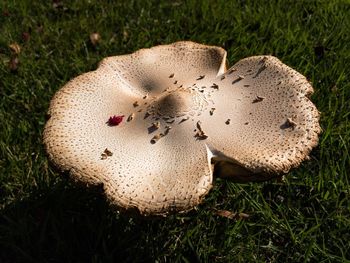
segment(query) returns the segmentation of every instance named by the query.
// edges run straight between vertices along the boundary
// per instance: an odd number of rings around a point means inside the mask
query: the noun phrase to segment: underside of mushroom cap
[[[48,121],[44,130],[44,141],[50,160],[62,170],[68,170],[76,180],[92,184],[102,184],[109,201],[123,209],[135,209],[144,215],[164,215],[170,212],[189,210],[199,203],[212,187],[213,177],[213,164],[217,167],[215,175],[231,177],[240,181],[256,181],[269,178],[276,174],[286,172],[306,158],[312,147],[316,145],[319,130],[317,109],[307,98],[313,90],[305,78],[273,57],[253,57],[242,60],[225,73],[226,52],[218,47],[200,45],[192,42],[178,42],[173,44],[140,50],[132,54],[103,59],[97,70],[82,75],[72,80],[56,93],[50,105]],[[117,123],[108,122],[113,115],[118,119]]]

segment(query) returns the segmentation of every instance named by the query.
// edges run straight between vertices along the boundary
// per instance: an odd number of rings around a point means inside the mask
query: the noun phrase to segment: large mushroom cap
[[[225,73],[226,52],[218,47],[200,45],[192,42],[178,42],[173,44],[141,50],[129,55],[105,58],[96,71],[84,74],[72,80],[56,93],[50,105],[49,116],[44,132],[44,142],[50,159],[62,170],[69,170],[74,179],[93,184],[103,184],[108,200],[124,209],[137,209],[142,214],[165,214],[171,211],[186,211],[197,205],[210,189],[213,181],[213,163],[217,167],[215,174],[230,177],[239,181],[246,181],[267,179],[299,165],[317,143],[319,129],[317,108],[306,97],[312,93],[312,88],[304,77],[272,56],[251,57],[240,61]]]

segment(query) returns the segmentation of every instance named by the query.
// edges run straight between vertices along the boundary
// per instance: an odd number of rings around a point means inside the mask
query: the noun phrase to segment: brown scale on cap
[[[216,89],[218,90],[219,88],[220,87],[216,84],[214,82],[211,86],[211,88]]]
[[[240,81],[244,79],[244,76],[240,75],[238,75],[237,78],[232,81],[232,84],[235,84]]]
[[[135,115],[136,114],[132,113],[128,116],[127,121],[129,122],[133,120],[135,116]]]
[[[102,185],[109,202],[124,210],[135,210],[144,215],[164,215],[179,211],[187,211],[199,204],[212,187],[213,175],[243,182],[265,180],[286,172],[300,164],[316,144],[320,130],[318,122],[318,111],[308,98],[312,91],[312,87],[303,76],[271,56],[245,58],[234,65],[235,71],[231,74],[225,74],[226,53],[222,48],[187,42],[178,42],[173,44],[140,50],[130,55],[111,57],[104,59],[97,70],[82,75],[67,83],[52,99],[48,114],[52,117],[47,121],[44,131],[44,143],[50,159],[61,170],[68,171],[75,180],[90,184]],[[134,111],[134,102],[146,99],[148,104],[140,106],[145,115],[119,126],[109,126],[104,123],[110,116],[127,114]],[[255,94],[261,94],[269,98],[269,103],[252,103]],[[159,129],[153,131],[148,129],[154,122],[160,122]],[[100,152],[107,147],[114,150],[110,159],[106,152]],[[215,105],[215,115],[207,114],[210,105]],[[182,86],[169,88],[174,82],[173,76]],[[214,83],[220,83],[220,89],[199,87],[210,87]],[[206,76],[192,85],[197,76]],[[233,80],[245,76],[232,87]],[[195,138],[193,132],[194,125],[198,134]],[[283,126],[289,119],[289,129]],[[262,66],[267,67],[257,75]],[[171,127],[166,122],[172,122]]]
[[[224,147],[226,140],[221,136],[216,136],[210,126],[205,130],[210,136],[210,140],[217,141],[212,147],[219,157],[221,168],[223,163],[234,163],[243,167],[254,176],[247,175],[243,176],[231,171],[230,177],[236,178],[240,181],[244,178],[248,180],[265,180],[279,174],[288,172],[292,168],[297,167],[308,155],[310,151],[317,143],[320,130],[318,121],[319,117],[318,111],[308,98],[313,89],[304,76],[280,62],[277,58],[269,56],[262,57],[252,57],[241,60],[234,66],[237,70],[237,74],[250,71],[253,75],[246,75],[243,82],[237,82],[234,90],[229,93],[221,92],[226,88],[225,84],[220,86],[220,91],[214,94],[213,99],[227,105],[232,101],[238,101],[235,106],[235,111],[231,112],[230,125],[225,127],[234,127],[235,131],[234,136],[230,138],[233,148]],[[266,99],[261,96],[252,97],[253,93],[263,94],[269,98],[269,103],[260,103]],[[242,126],[236,127],[239,122]],[[265,68],[261,71],[262,64]],[[232,79],[235,80],[234,73]]]
[[[113,154],[109,149],[108,151],[107,147],[101,155],[101,160],[104,160],[113,155]]]
[[[229,75],[238,70],[234,68],[232,68],[228,70],[227,73]]]
[[[265,98],[266,97],[260,96],[256,96],[256,97],[253,101],[253,103],[255,103],[263,101]]]

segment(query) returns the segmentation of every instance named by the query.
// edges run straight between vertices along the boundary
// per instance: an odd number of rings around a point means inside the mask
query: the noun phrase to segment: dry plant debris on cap
[[[44,129],[44,141],[50,160],[61,169],[69,171],[76,180],[91,184],[102,184],[108,200],[122,209],[135,210],[144,215],[165,215],[172,212],[187,211],[199,204],[212,187],[214,175],[244,182],[266,180],[286,173],[307,158],[312,148],[317,144],[320,131],[318,111],[308,97],[313,93],[313,88],[303,75],[289,67],[273,56],[255,56],[242,59],[230,69],[226,69],[226,51],[220,47],[203,45],[191,42],[179,42],[140,50],[132,54],[105,58],[100,64],[97,70],[81,75],[67,83],[53,98],[48,112],[50,117]]]

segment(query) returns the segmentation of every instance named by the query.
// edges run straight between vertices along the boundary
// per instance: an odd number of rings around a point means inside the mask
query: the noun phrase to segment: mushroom
[[[179,42],[140,50],[132,54],[105,58],[96,70],[79,76],[68,83],[56,93],[50,104],[48,120],[44,130],[43,139],[50,160],[61,170],[69,171],[74,179],[90,184],[102,184],[108,200],[123,210],[135,210],[144,215],[166,215],[172,212],[187,211],[199,204],[212,187],[214,176],[229,178],[236,181],[262,181],[286,173],[307,158],[312,148],[317,144],[320,131],[318,110],[307,97],[314,91],[304,76],[284,64],[273,56],[256,56],[242,59],[226,72],[226,51],[219,47],[203,45],[191,42]],[[113,126],[106,124],[111,116],[126,116],[134,111],[134,102],[143,100],[148,103],[136,105],[147,114],[135,114],[132,121],[125,121]],[[102,160],[101,153],[105,148],[114,154]],[[174,75],[179,85],[173,86]],[[208,114],[209,110],[215,108],[215,114]],[[158,129],[150,129],[155,122]],[[258,103],[251,103],[261,97]]]

